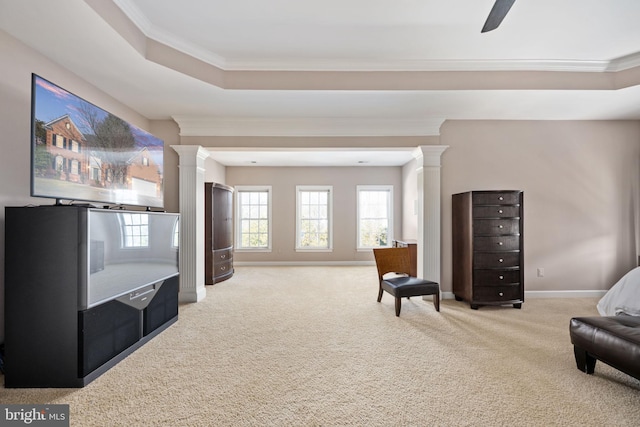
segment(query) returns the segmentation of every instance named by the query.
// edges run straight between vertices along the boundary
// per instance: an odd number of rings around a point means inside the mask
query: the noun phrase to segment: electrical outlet
[[[540,277],[544,277],[545,273],[545,272],[544,268],[537,268],[537,276]]]

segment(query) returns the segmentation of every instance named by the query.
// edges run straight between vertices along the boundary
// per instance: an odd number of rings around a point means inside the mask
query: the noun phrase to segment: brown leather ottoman
[[[570,335],[574,350],[575,358],[578,369],[589,374],[594,374],[596,359],[640,380],[640,317],[624,315],[617,316],[589,317],[582,317],[572,318],[570,322]]]

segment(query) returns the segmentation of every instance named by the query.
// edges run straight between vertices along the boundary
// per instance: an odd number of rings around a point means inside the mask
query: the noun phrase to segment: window
[[[99,182],[100,181],[101,173],[100,169],[96,167],[92,167],[90,171],[91,179],[97,182]]]
[[[62,172],[64,168],[64,159],[60,156],[56,156],[54,160],[54,169],[58,172]]]
[[[332,250],[332,186],[297,186],[296,250]]]
[[[266,251],[271,250],[271,186],[236,186],[236,210],[238,219],[236,222],[236,250],[261,250]]]
[[[123,247],[149,247],[149,225],[148,214],[140,213],[142,214],[132,213],[120,213],[119,217],[121,222],[121,226]]]
[[[174,222],[173,237],[172,247],[177,248],[179,247],[180,239],[180,224],[179,219],[176,219],[175,224]]]
[[[64,144],[64,140],[62,136],[56,134],[52,134],[52,145],[56,147],[63,148]]]
[[[393,236],[392,228],[393,220],[392,210],[393,196],[393,186],[376,186],[362,185],[357,187],[358,245],[359,249],[382,247],[387,247],[391,245],[391,240]]]

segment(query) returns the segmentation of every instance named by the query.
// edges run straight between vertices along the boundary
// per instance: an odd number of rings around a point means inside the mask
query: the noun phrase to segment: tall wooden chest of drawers
[[[234,274],[233,259],[233,219],[232,215],[233,209],[233,188],[219,183],[205,183],[205,284],[210,285],[229,279]]]
[[[457,301],[468,301],[472,309],[476,309],[481,305],[494,305],[511,304],[516,308],[521,308],[524,298],[523,231],[523,191],[472,191],[452,195],[452,206],[453,292]]]

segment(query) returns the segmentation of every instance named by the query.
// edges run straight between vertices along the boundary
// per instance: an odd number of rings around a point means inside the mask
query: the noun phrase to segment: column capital
[[[413,156],[417,161],[418,167],[431,166],[441,166],[441,159],[442,153],[450,146],[446,145],[424,145],[416,148],[413,152]]]
[[[179,164],[189,166],[201,166],[205,159],[209,157],[209,152],[200,145],[170,145],[179,155]]]

